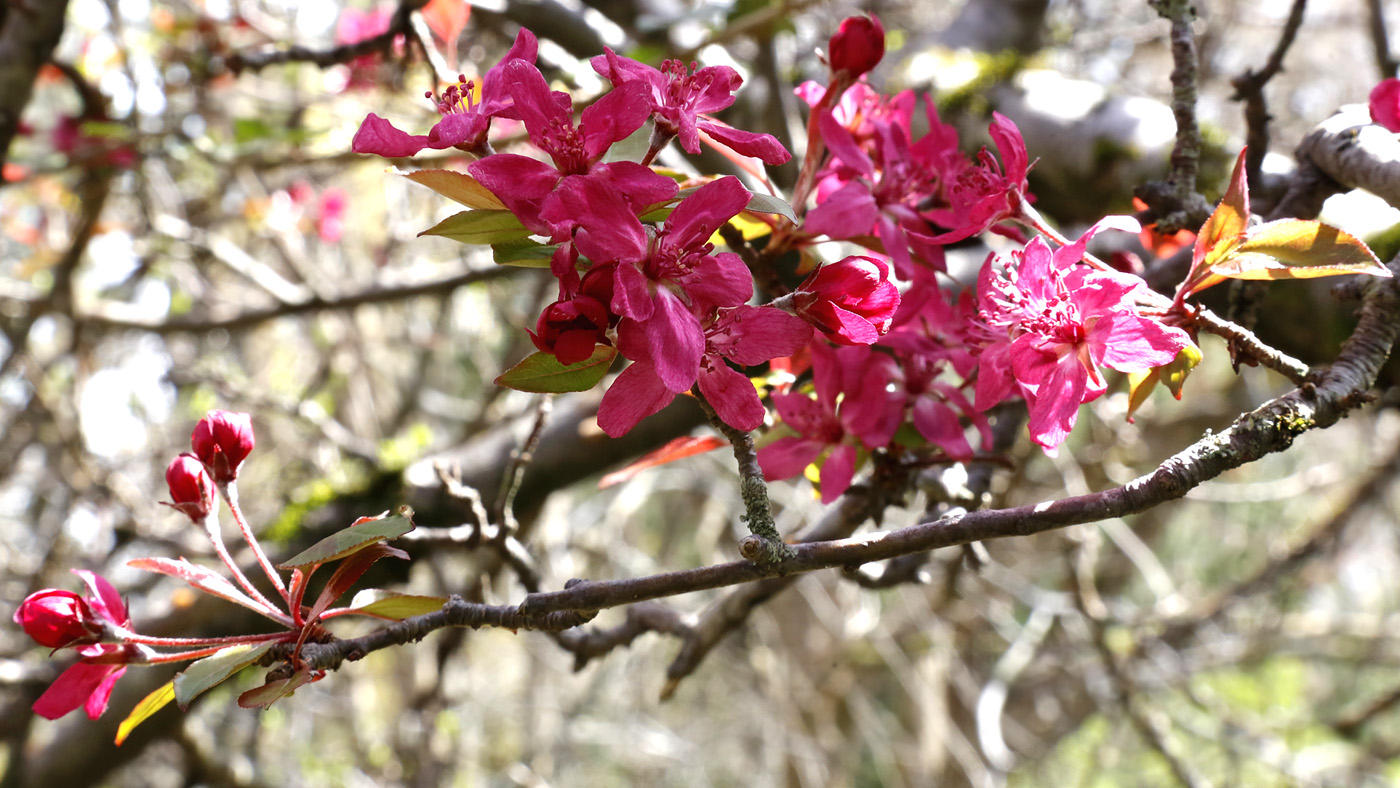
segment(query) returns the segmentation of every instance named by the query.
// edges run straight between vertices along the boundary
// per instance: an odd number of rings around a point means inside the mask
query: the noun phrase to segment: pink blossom
[[[1392,132],[1400,133],[1400,80],[1392,77],[1383,80],[1372,89],[1369,96],[1369,102],[1370,114],[1373,122]]]
[[[985,331],[976,390],[976,406],[984,411],[1016,391],[1026,399],[1030,411],[1029,428],[1032,439],[1050,454],[1066,438],[1076,419],[1079,405],[1099,397],[1107,388],[1099,366],[1135,373],[1170,363],[1190,341],[1184,330],[1138,315],[1132,297],[1144,284],[1140,278],[1114,272],[1095,271],[1073,263],[1083,254],[1082,242],[1052,253],[1043,240],[1035,238],[1006,264],[1005,273],[997,274],[990,255],[979,276],[979,322]]]
[[[439,97],[427,96],[433,100],[442,119],[425,135],[408,134],[374,113],[368,114],[352,141],[352,151],[394,158],[413,156],[425,148],[439,149],[454,148],[479,154],[488,152],[487,135],[492,117],[518,119],[519,115],[513,105],[512,96],[503,83],[503,70],[512,63],[520,63],[532,68],[537,54],[537,42],[532,33],[522,28],[504,59],[487,71],[479,84],[459,75],[459,83],[447,87]]]
[[[950,229],[932,239],[935,243],[948,244],[982,233],[1002,221],[1020,215],[1021,201],[1029,199],[1026,179],[1030,164],[1026,147],[1018,128],[1006,117],[994,112],[990,132],[1002,159],[1000,165],[985,147],[978,153],[978,166],[965,167],[947,189],[948,208],[929,212],[930,219]]]
[[[648,232],[618,191],[602,180],[591,178],[570,178],[560,190],[562,203],[579,224],[573,239],[580,253],[596,263],[616,263],[611,310],[622,318],[617,330],[640,340],[618,346],[624,355],[638,361],[643,355],[656,364],[656,372],[670,392],[686,391],[695,381],[706,341],[700,318],[714,308],[739,306],[752,296],[752,275],[735,253],[715,253],[709,237],[747,205],[750,194],[735,177],[725,177],[706,184],[678,204],[659,232]]]
[[[653,143],[653,154],[672,137],[677,137],[682,148],[692,154],[699,154],[699,132],[704,132],[742,155],[757,157],[769,165],[780,165],[790,160],[791,155],[773,135],[741,131],[718,121],[709,115],[726,108],[735,101],[734,93],[743,82],[737,72],[726,66],[710,66],[698,69],[694,62],[688,68],[680,60],[666,60],[659,69],[616,54],[611,48],[605,48],[605,54],[594,57],[590,61],[596,72],[607,78],[617,87],[633,82],[647,85],[652,115],[655,119],[658,141]]]
[[[898,289],[889,279],[888,267],[882,260],[867,256],[850,256],[836,263],[824,265],[812,272],[794,292],[793,303],[796,313],[812,324],[833,342],[846,345],[871,344],[888,331],[900,301]]]
[[[907,132],[897,123],[874,124],[873,156],[861,148],[847,128],[836,121],[829,112],[819,117],[819,126],[825,143],[852,173],[848,181],[807,214],[804,232],[841,239],[875,234],[903,277],[913,279],[926,274],[927,266],[942,269],[942,252],[934,243],[929,225],[919,206],[937,189],[938,175],[924,167],[918,158],[912,155]],[[920,258],[927,265],[915,267],[913,256]]]
[[[525,125],[531,143],[550,156],[552,164],[516,154],[499,153],[471,163],[468,171],[507,206],[528,228],[558,240],[566,239],[574,224],[570,213],[557,205],[556,191],[567,176],[591,175],[611,182],[639,212],[652,203],[675,196],[676,183],[635,162],[602,163],[603,157],[613,145],[641,127],[650,113],[647,86],[639,82],[625,83],[584,109],[575,127],[568,95],[550,91],[541,73],[532,65],[517,60],[504,66],[504,82]]]
[[[213,410],[197,423],[192,433],[191,441],[194,455],[203,463],[214,481],[220,484],[235,480],[241,464],[255,446],[255,438],[249,414],[219,410]]]
[[[742,306],[717,310],[705,328],[703,353],[691,379],[724,422],[739,429],[752,430],[762,425],[765,409],[750,379],[728,365],[751,366],[796,353],[811,339],[811,329],[802,320],[775,308]],[[620,350],[635,361],[621,373],[605,394],[598,411],[598,424],[609,436],[618,437],[630,431],[638,422],[669,404],[677,393],[662,377],[653,348],[644,336],[635,330],[628,331],[625,322],[619,333]]]
[[[829,504],[845,492],[853,478],[861,444],[870,449],[887,446],[903,418],[902,394],[888,390],[896,372],[892,358],[867,347],[832,348],[819,341],[812,346],[812,367],[815,398],[799,392],[773,395],[773,403],[784,424],[796,434],[782,437],[758,450],[758,459],[766,478],[777,481],[801,474],[808,465],[820,462],[820,485],[822,501]]]
[[[89,588],[85,599],[75,599],[74,608],[78,618],[69,620],[56,631],[39,620],[58,610],[53,607],[54,589],[42,591],[30,596],[15,615],[16,622],[22,624],[27,632],[43,645],[51,645],[43,638],[62,637],[81,629],[87,634],[63,644],[86,643],[78,649],[83,659],[63,672],[32,706],[36,713],[49,719],[56,719],[83,705],[90,719],[97,719],[105,710],[115,682],[125,672],[125,664],[131,657],[132,649],[124,645],[93,643],[96,639],[116,628],[124,629],[131,623],[125,605],[116,589],[105,578],[85,570],[73,570]]]

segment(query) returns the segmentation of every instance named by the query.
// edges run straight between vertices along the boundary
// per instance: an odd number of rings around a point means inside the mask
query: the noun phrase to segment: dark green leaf
[[[400,507],[399,513],[391,516],[386,512],[376,517],[362,517],[348,528],[323,539],[294,557],[279,565],[283,569],[296,568],[322,564],[343,558],[382,540],[396,538],[413,529],[411,507]]]
[[[494,262],[499,265],[507,265],[531,268],[545,268],[549,267],[553,253],[557,246],[543,244],[527,238],[498,242],[492,245]]]

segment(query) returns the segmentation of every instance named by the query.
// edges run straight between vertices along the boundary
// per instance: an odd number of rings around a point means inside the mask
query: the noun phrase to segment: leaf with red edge
[[[402,550],[380,543],[376,543],[351,555],[339,564],[306,618],[308,622],[313,622],[337,599],[349,590],[352,585],[380,558],[391,557],[407,560],[410,556]]]
[[[674,439],[658,449],[651,452],[624,468],[606,475],[599,481],[598,488],[603,489],[628,480],[632,478],[643,470],[716,449],[727,444],[723,439],[715,436],[707,436],[693,437],[687,436]]]
[[[1210,278],[1204,268],[1224,256],[1242,237],[1248,226],[1250,215],[1248,188],[1244,164],[1247,149],[1242,149],[1238,157],[1227,193],[1199,231],[1195,240],[1192,266],[1183,284],[1188,294],[1196,292],[1214,283],[1201,284],[1200,280]]]
[[[617,350],[613,347],[599,345],[589,358],[571,365],[562,365],[554,355],[541,352],[532,354],[496,378],[496,384],[520,391],[536,393],[559,393],[585,391],[594,387],[607,373],[617,355]]]
[[[449,53],[455,53],[457,39],[467,23],[470,15],[471,7],[465,0],[431,0],[420,11],[424,21],[432,32],[447,45],[445,50]]]
[[[114,741],[115,746],[121,746],[134,729],[170,702],[175,696],[174,684],[171,680],[149,694],[133,708],[132,712],[120,723]]]
[[[212,655],[194,662],[173,679],[176,701],[182,710],[188,710],[189,703],[200,694],[217,685],[244,668],[254,663],[273,646],[273,641],[254,644],[238,644],[226,647]]]
[[[387,511],[375,517],[363,517],[358,519],[348,528],[323,539],[294,557],[279,565],[279,568],[290,569],[322,564],[344,558],[382,540],[396,538],[413,529],[412,510],[409,506],[401,506],[397,514],[390,516]]]
[[[127,566],[180,578],[199,590],[262,613],[267,612],[267,608],[244,593],[223,576],[210,569],[192,563],[184,559],[175,559],[160,557],[150,557],[130,560]]]
[[[295,672],[291,677],[272,680],[257,688],[242,693],[237,700],[239,706],[245,708],[269,708],[275,701],[292,694],[300,687],[321,679],[324,675],[323,671],[314,671],[307,667],[303,667]]]
[[[443,169],[426,169],[408,172],[400,172],[403,176],[438,193],[470,208],[485,210],[505,211],[505,205],[494,195],[469,174]]]

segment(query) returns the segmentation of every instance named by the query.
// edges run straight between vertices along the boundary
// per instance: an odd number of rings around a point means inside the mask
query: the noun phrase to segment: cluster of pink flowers
[[[631,361],[604,394],[597,421],[605,432],[618,437],[686,391],[697,389],[728,425],[750,431],[770,421],[769,409],[744,369],[777,359],[800,372],[810,359],[811,380],[770,396],[779,424],[758,456],[769,478],[789,478],[816,464],[826,501],[846,490],[862,462],[878,451],[909,450],[929,461],[968,460],[990,440],[984,411],[1005,398],[1021,395],[1031,407],[1031,436],[1049,452],[1064,439],[1079,406],[1106,390],[1100,367],[1138,371],[1168,363],[1188,340],[1184,332],[1137,313],[1134,303],[1141,280],[1079,266],[1083,242],[1054,253],[1039,239],[984,272],[976,297],[946,279],[943,246],[990,231],[1024,242],[1023,225],[1035,226],[1027,181],[1031,160],[1015,123],[995,113],[989,131],[999,156],[984,148],[971,159],[961,151],[957,132],[940,120],[930,95],[922,101],[928,131],[915,137],[916,94],[882,95],[865,80],[884,55],[885,34],[878,18],[868,15],[848,18],[828,42],[828,84],[804,83],[796,92],[810,105],[809,143],[792,206],[796,222],[776,217],[767,249],[808,251],[823,240],[848,242],[867,250],[826,265],[816,264],[792,292],[763,294],[771,301],[754,305],[754,273],[735,253],[715,251],[711,238],[750,205],[751,192],[734,176],[705,180],[685,191],[649,165],[670,140],[694,154],[703,142],[774,165],[791,157],[774,137],[731,127],[712,116],[732,104],[742,78],[731,68],[666,61],[657,69],[608,50],[590,62],[614,86],[576,117],[568,94],[552,91],[535,63],[536,41],[523,30],[508,55],[478,82],[463,78],[436,101],[442,120],[425,136],[413,136],[370,114],[355,137],[354,150],[393,157],[452,146],[472,157],[466,171],[547,248],[559,292],[530,333],[536,348],[566,366],[597,362],[600,346]],[[523,121],[533,152],[495,152],[486,137],[495,116]],[[608,153],[650,121],[650,145],[633,162]]]

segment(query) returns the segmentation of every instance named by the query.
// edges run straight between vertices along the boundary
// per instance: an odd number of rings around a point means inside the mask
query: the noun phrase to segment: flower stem
[[[226,547],[221,534],[216,510],[211,510],[202,523],[208,537],[213,545],[218,556],[241,587],[259,604],[266,608],[265,614],[279,621],[284,617],[274,604],[255,587],[233,560]]]
[[[157,647],[221,647],[246,643],[258,643],[286,639],[290,633],[274,633],[203,638],[179,638],[147,636],[132,631],[119,629],[114,634],[125,642]]]
[[[289,598],[285,584],[254,536],[241,510],[239,503],[236,481],[230,481],[225,484],[218,484],[220,493],[229,507],[235,521],[245,541],[253,552],[259,564],[285,603]]]

